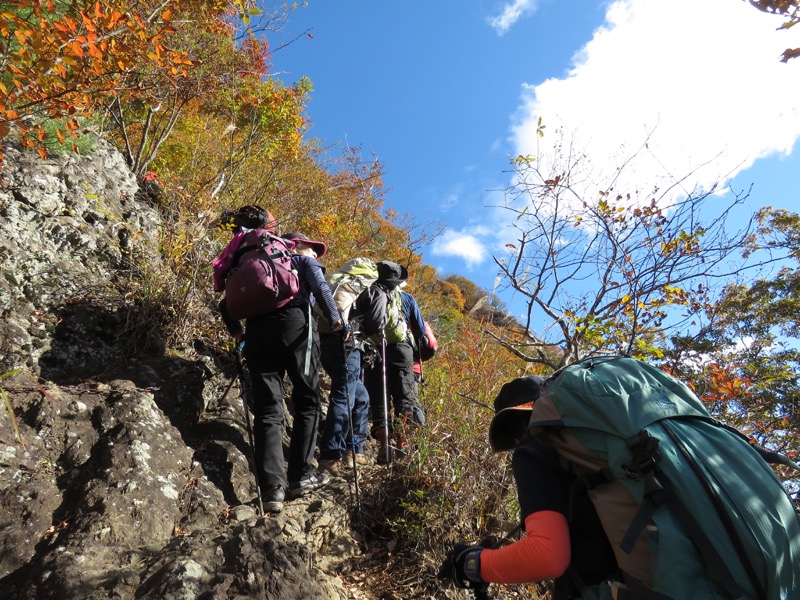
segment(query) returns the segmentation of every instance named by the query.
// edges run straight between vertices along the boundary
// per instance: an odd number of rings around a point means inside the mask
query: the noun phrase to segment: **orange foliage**
[[[16,129],[24,146],[35,147],[40,144],[41,119],[71,119],[71,135],[75,136],[78,116],[91,116],[111,98],[125,95],[129,101],[146,91],[147,81],[141,73],[157,72],[162,79],[176,83],[198,65],[187,49],[175,49],[169,43],[176,33],[175,23],[191,20],[204,23],[205,27],[220,33],[225,25],[221,19],[229,3],[220,1],[172,0],[166,3],[150,0],[133,2],[124,0],[91,1],[87,0],[59,4],[30,0],[11,0],[0,11],[0,35],[4,42],[3,71],[5,75],[0,86],[0,142]]]

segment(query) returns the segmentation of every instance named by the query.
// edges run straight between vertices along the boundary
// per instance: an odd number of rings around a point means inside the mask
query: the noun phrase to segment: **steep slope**
[[[0,386],[6,392],[19,424],[19,438],[5,409],[0,418],[0,596],[6,600],[41,598],[365,598],[349,591],[336,575],[356,551],[350,530],[351,489],[342,479],[303,499],[289,503],[281,515],[259,518],[253,507],[254,486],[247,459],[248,441],[237,384],[225,393],[235,370],[224,359],[199,349],[156,354],[131,353],[126,339],[131,302],[117,283],[129,276],[130,261],[157,260],[159,216],[116,151],[100,141],[91,157],[65,156],[45,159],[7,148],[0,186]]]

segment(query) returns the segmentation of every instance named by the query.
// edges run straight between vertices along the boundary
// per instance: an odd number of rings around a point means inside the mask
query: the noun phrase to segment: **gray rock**
[[[120,154],[100,141],[93,157],[65,156],[44,159],[6,147],[0,192],[0,383],[15,411],[21,443],[5,408],[0,415],[0,599],[89,598],[261,598],[266,599],[349,598],[335,572],[359,550],[352,537],[349,518],[350,489],[342,479],[300,500],[291,501],[278,516],[259,517],[254,506],[255,486],[248,460],[248,439],[237,385],[223,398],[232,373],[219,358],[192,349],[132,354],[120,338],[129,311],[128,299],[113,285],[117,277],[129,275],[130,259],[157,261],[158,210],[141,197],[135,177],[128,171]]]

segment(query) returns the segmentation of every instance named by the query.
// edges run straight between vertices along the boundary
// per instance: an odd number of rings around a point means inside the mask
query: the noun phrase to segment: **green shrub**
[[[91,155],[97,138],[95,134],[89,128],[92,122],[85,118],[78,118],[79,127],[74,133],[75,137],[67,130],[67,119],[50,119],[43,122],[42,127],[46,134],[43,145],[49,154],[60,155],[76,151],[81,155]]]

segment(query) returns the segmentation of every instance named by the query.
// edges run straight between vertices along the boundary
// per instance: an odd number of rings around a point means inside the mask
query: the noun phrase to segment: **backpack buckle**
[[[655,467],[657,462],[662,457],[658,448],[659,440],[644,430],[625,441],[632,454],[632,460],[628,463],[623,463],[621,466],[624,471],[626,477],[635,481],[639,481],[643,475],[649,474]]]

